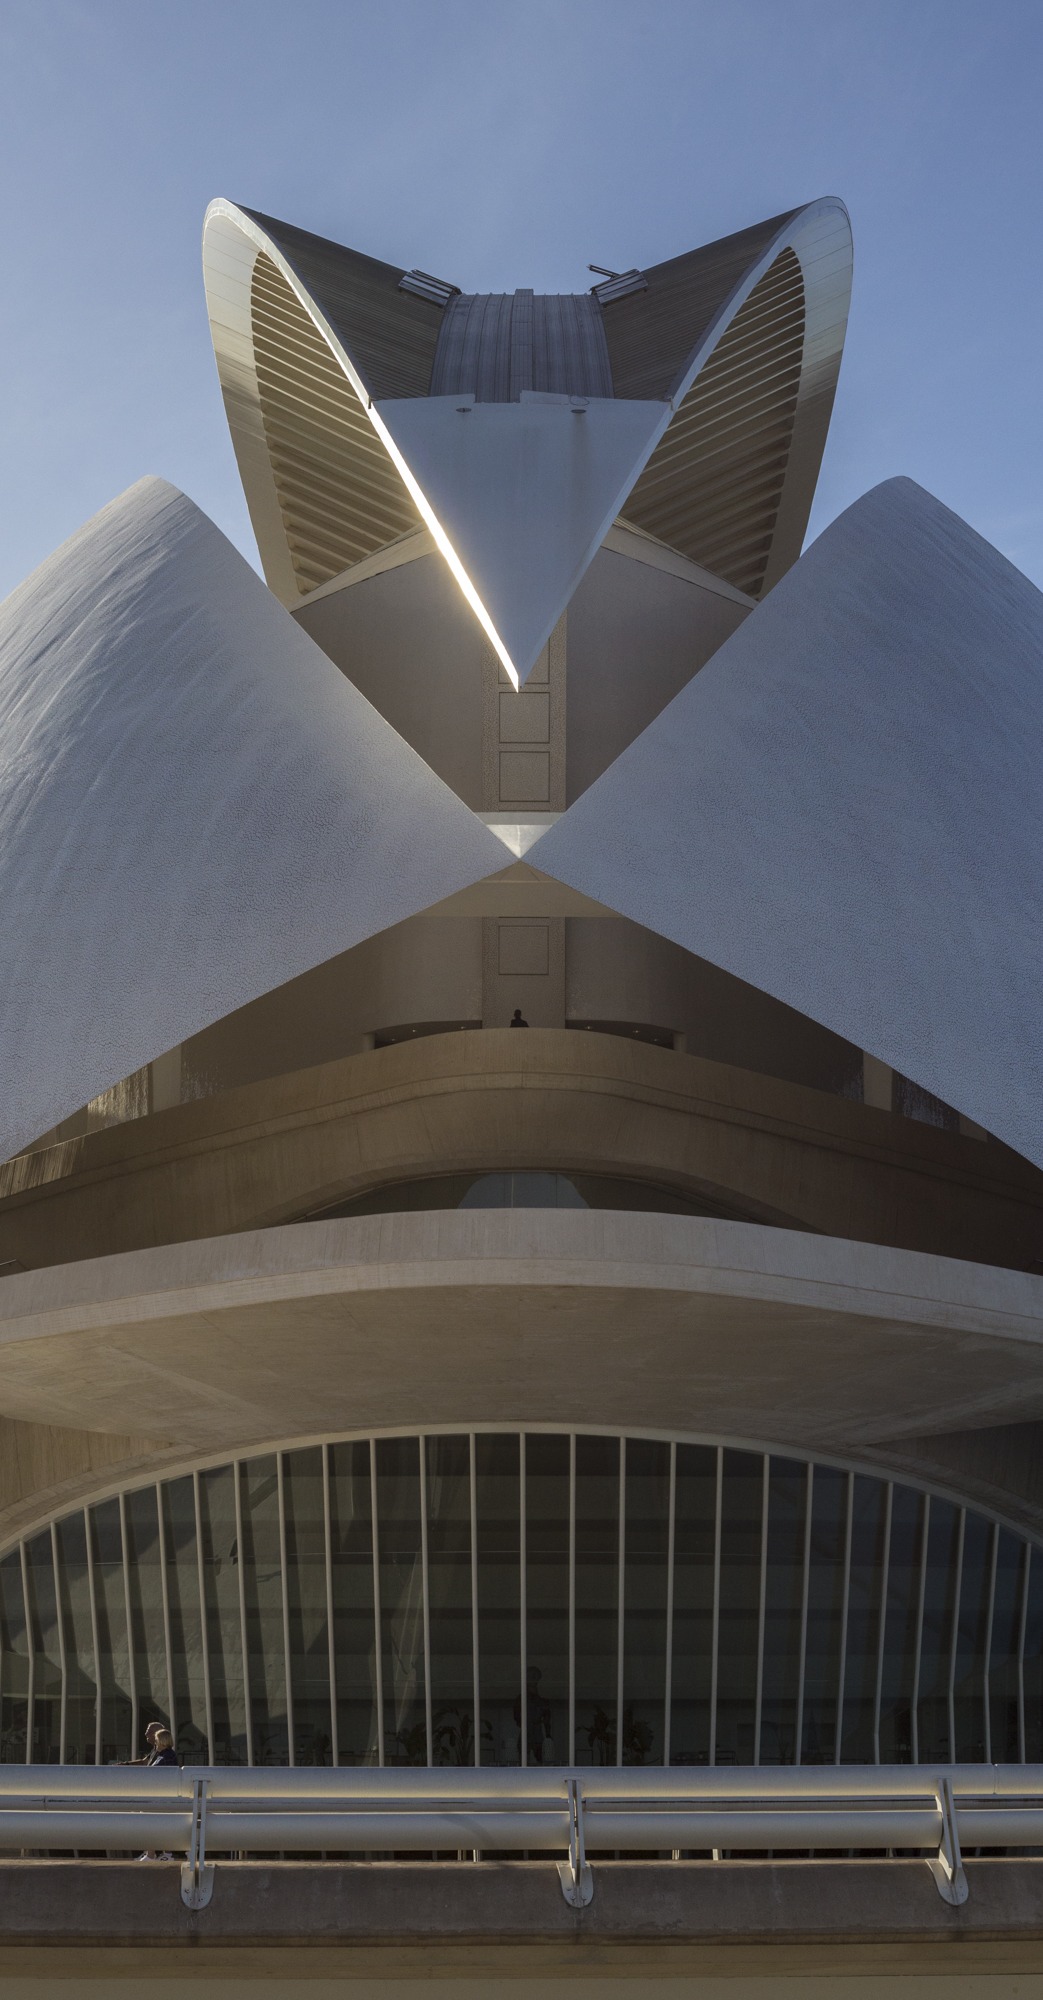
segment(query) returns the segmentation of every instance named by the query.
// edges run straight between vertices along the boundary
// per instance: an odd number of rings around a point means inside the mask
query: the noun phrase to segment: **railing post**
[[[966,1902],[969,1896],[969,1889],[962,1861],[956,1811],[949,1776],[942,1775],[937,1782],[937,1795],[941,1818],[941,1839],[938,1856],[929,1858],[928,1865],[940,1894],[947,1903],[958,1906]]]
[[[569,1906],[578,1909],[589,1905],[593,1896],[593,1875],[585,1856],[583,1803],[579,1781],[573,1775],[566,1778],[566,1794],[569,1819],[569,1860],[557,1863],[564,1898]]]
[[[181,1870],[181,1898],[186,1907],[192,1910],[199,1910],[208,1906],[212,1898],[214,1882],[214,1865],[205,1861],[206,1816],[209,1780],[206,1776],[193,1779],[193,1800],[192,1823],[188,1854]]]

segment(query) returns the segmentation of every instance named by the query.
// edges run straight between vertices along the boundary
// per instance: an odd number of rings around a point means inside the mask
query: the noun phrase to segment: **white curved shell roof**
[[[841,516],[652,724],[528,853],[533,865],[783,1000],[895,1067],[1043,1165],[1043,818],[1039,810],[1043,735],[1043,595],[952,512],[907,479],[878,486]]]
[[[503,866],[503,847],[337,670],[194,503],[160,480],[146,479],[111,504],[59,550],[0,607],[0,1154],[7,1156],[104,1089],[201,1027],[315,964]]]

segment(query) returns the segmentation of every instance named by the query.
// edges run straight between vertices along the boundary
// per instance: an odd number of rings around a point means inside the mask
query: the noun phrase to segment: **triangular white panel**
[[[0,1156],[6,1157],[103,1090],[206,1025],[333,955],[503,868],[504,846],[435,775],[287,614],[221,533],[187,498],[159,480],[144,480],[115,501],[59,550],[0,607]]]
[[[782,1000],[884,1061],[1043,1166],[1043,818],[1039,805],[1043,746],[1043,596],[994,549],[910,480],[893,480],[872,491],[834,522],[702,670],[528,853],[529,863]]]
[[[518,403],[482,403],[463,396],[388,400],[372,406],[403,474],[505,665],[520,685],[525,681],[672,412],[664,402],[553,397],[525,393]]]

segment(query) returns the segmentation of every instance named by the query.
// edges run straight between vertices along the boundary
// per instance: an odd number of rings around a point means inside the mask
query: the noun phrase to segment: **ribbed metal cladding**
[[[0,1762],[95,1763],[128,1758],[149,1719],[169,1721],[188,1762],[290,1765],[782,1765],[1037,1762],[1043,1754],[1043,1561],[1032,1543],[956,1501],[860,1472],[735,1443],[536,1429],[447,1431],[320,1441],[193,1471],[95,1503],[42,1528],[0,1558]]]
[[[787,470],[801,378],[805,330],[805,296],[801,265],[794,251],[787,248],[779,255],[738,312],[680,406],[626,503],[625,519],[755,598],[761,593]]]
[[[251,322],[262,423],[294,571],[302,596],[419,525],[419,515],[351,385],[320,333],[275,265],[262,253],[256,258],[251,285]]]
[[[473,395],[478,402],[512,402],[524,391],[587,397],[612,397],[613,387],[600,305],[588,295],[538,295],[524,289],[508,295],[462,295],[452,300],[445,311],[431,378],[431,395]]]
[[[403,290],[401,269],[258,212],[242,211],[261,226],[287,260],[350,353],[368,391],[374,398],[423,396],[428,392],[431,368],[441,326],[442,305]]]

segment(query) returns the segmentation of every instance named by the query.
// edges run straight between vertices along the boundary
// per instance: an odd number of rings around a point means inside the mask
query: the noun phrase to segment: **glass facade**
[[[522,1170],[432,1176],[422,1179],[390,1183],[311,1212],[307,1219],[343,1219],[379,1214],[455,1209],[493,1209],[512,1208],[622,1210],[741,1220],[749,1219],[743,1211],[707,1195],[689,1196],[654,1183],[596,1174]]]
[[[258,1455],[126,1491],[58,1519],[0,1557],[0,1758],[6,1762],[106,1762],[139,1753],[148,1721],[171,1722],[184,1761],[267,1764],[779,1764],[1039,1761],[1043,1756],[1043,1552],[1002,1525],[935,1493],[787,1454],[684,1440],[539,1430],[430,1433],[324,1442]]]

